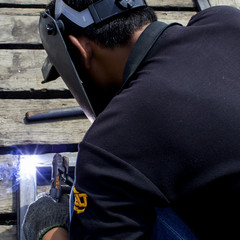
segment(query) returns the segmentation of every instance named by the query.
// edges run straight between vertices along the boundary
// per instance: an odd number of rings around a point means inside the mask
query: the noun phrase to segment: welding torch
[[[51,182],[50,196],[56,201],[59,202],[63,193],[70,193],[71,187],[73,184],[73,180],[69,175],[69,160],[68,158],[58,153],[54,155],[52,163],[52,167]]]

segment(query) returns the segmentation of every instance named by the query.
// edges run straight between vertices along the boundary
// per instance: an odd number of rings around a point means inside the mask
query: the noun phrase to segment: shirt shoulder
[[[226,25],[234,24],[239,25],[240,19],[240,10],[236,8],[228,6],[214,6],[216,7],[211,7],[202,11],[201,11],[195,15],[191,18],[188,24],[188,26],[206,25],[207,24],[212,26],[216,25],[220,25],[223,27]]]

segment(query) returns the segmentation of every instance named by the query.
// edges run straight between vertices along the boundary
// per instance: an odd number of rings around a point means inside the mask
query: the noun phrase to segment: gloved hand
[[[47,194],[42,194],[37,200],[30,205],[28,209],[24,218],[23,225],[23,229],[26,240],[41,240],[45,233],[46,233],[50,230],[56,227],[62,227],[68,230],[69,222],[69,198],[67,194],[62,195],[60,202],[55,201]]]

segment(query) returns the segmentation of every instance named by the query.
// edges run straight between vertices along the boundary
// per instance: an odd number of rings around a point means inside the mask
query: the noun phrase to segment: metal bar
[[[17,212],[17,219],[18,225],[17,223],[18,231],[18,240],[25,240],[25,238],[22,227],[23,220],[28,207],[36,198],[37,189],[36,174],[36,170],[35,163],[33,158],[35,158],[33,156],[29,155],[28,157],[20,156],[19,158],[18,167],[19,173],[17,179],[16,179],[18,183],[18,191]]]
[[[54,119],[68,117],[72,117],[81,116],[86,117],[84,113],[81,108],[77,106],[78,107],[71,107],[59,109],[46,110],[42,111],[31,111],[26,113],[25,115],[25,119],[29,122],[37,121]]]
[[[199,11],[201,11],[210,7],[211,7],[211,6],[208,0],[194,0],[197,7]]]

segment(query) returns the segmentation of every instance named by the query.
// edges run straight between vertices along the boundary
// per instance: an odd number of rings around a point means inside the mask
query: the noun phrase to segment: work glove
[[[23,221],[23,229],[26,240],[41,240],[46,233],[50,230],[56,227],[62,227],[68,230],[69,224],[69,198],[67,194],[62,195],[60,202],[56,202],[50,195],[45,193],[38,196],[37,200],[31,204],[29,206]]]

